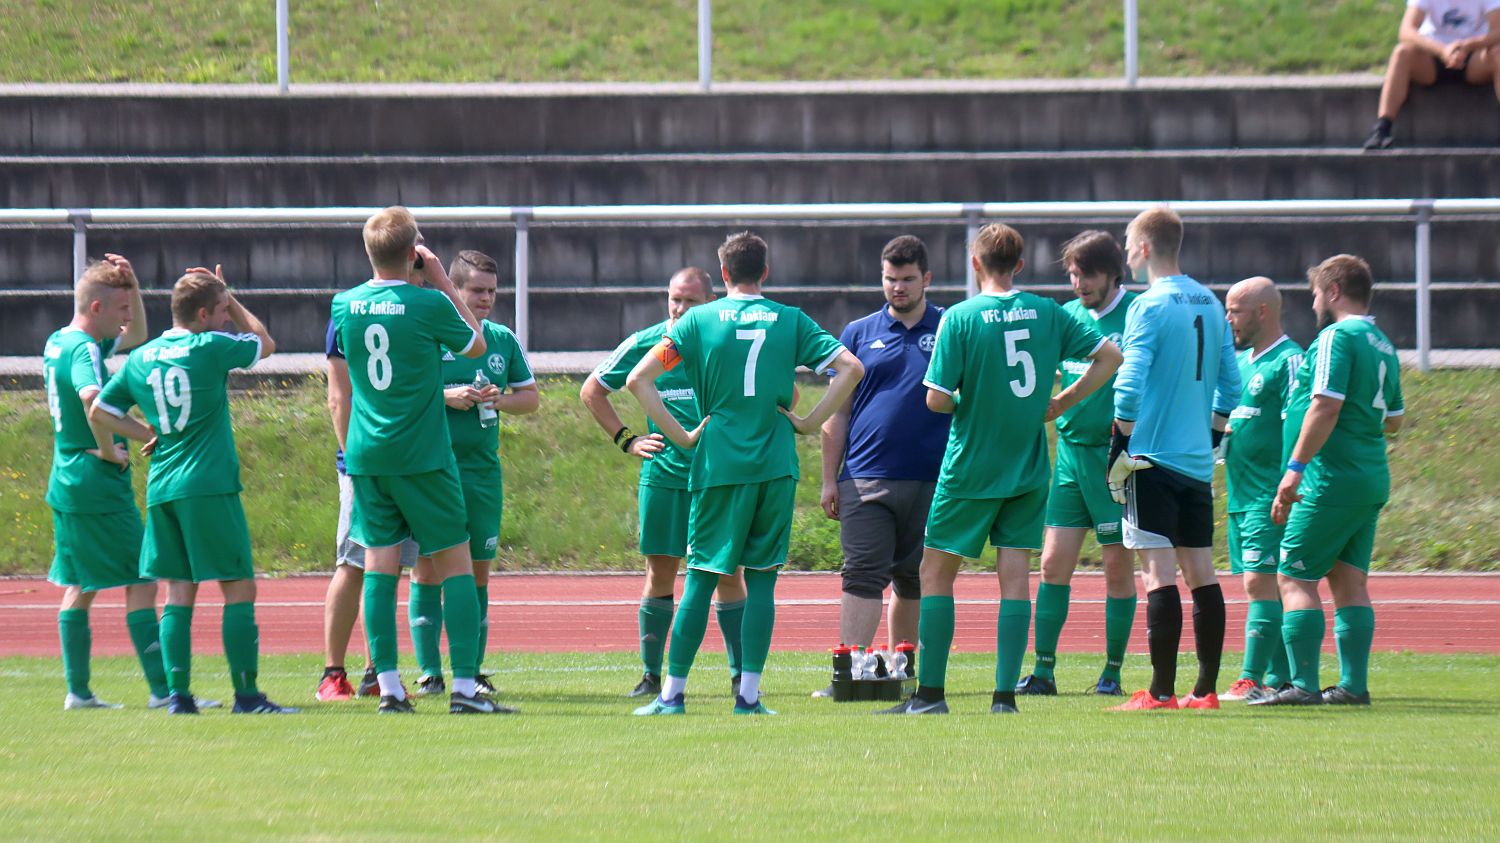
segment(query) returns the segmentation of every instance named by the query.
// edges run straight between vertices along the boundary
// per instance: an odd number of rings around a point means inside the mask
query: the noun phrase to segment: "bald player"
[[[1282,608],[1276,575],[1284,526],[1272,522],[1270,512],[1284,463],[1283,420],[1290,392],[1304,349],[1284,334],[1281,325],[1281,295],[1270,278],[1252,277],[1231,286],[1226,298],[1226,315],[1232,331],[1242,386],[1239,403],[1233,411],[1222,447],[1227,481],[1228,541],[1232,574],[1243,574],[1247,598],[1246,645],[1241,675],[1219,699],[1255,701],[1273,692],[1290,677],[1281,635]]]

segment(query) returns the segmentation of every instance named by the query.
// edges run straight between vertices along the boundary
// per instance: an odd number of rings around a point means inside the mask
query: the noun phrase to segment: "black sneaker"
[[[444,679],[441,675],[424,675],[419,679],[415,693],[418,696],[424,696],[441,695],[447,691]]]
[[[372,665],[365,671],[357,690],[358,697],[372,697],[381,696],[376,672]]]
[[[1371,131],[1363,145],[1363,151],[1376,151],[1390,149],[1393,144],[1393,138],[1390,129],[1378,123]]]
[[[1014,714],[1019,713],[1015,701],[1015,692],[1006,693],[996,690],[992,695],[992,705],[990,711],[991,714]]]
[[[948,714],[949,710],[945,700],[930,702],[922,699],[914,694],[906,700],[893,707],[873,712],[878,715],[903,715]]]
[[[1324,701],[1320,694],[1308,692],[1292,685],[1262,699],[1246,702],[1251,706],[1295,706],[1322,705]]]
[[[1347,689],[1340,685],[1336,685],[1323,689],[1321,696],[1323,703],[1329,705],[1345,705],[1368,706],[1371,702],[1368,691],[1361,694],[1355,694]]]
[[[450,714],[511,714],[518,713],[518,709],[497,703],[484,694],[465,695],[456,692],[450,695]]]
[[[1019,695],[1057,696],[1057,689],[1055,680],[1042,678],[1032,674],[1021,679],[1015,686],[1015,693]]]
[[[415,710],[410,698],[399,698],[389,695],[382,695],[377,710],[377,714],[414,714]]]
[[[661,679],[659,675],[645,673],[639,682],[632,691],[627,694],[627,698],[635,698],[645,696],[655,696],[659,695],[661,689],[660,685]]]
[[[195,715],[200,712],[193,696],[189,693],[170,693],[166,705],[167,714],[188,714]]]
[[[298,708],[278,705],[272,702],[263,694],[243,695],[236,694],[232,713],[259,714],[291,714],[300,713]]]
[[[475,677],[476,688],[479,693],[490,695],[494,695],[498,693],[497,689],[492,682],[489,674],[477,673]]]

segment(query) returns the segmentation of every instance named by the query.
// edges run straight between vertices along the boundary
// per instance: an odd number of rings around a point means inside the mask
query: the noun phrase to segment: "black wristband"
[[[612,436],[613,442],[618,446],[623,438],[633,435],[628,427],[629,426],[623,426]]]
[[[637,435],[632,435],[622,441],[619,446],[622,452],[628,454],[631,444],[639,438]]]
[[[1106,464],[1107,468],[1112,467],[1115,461],[1122,452],[1128,452],[1130,437],[1119,429],[1118,425],[1112,425],[1110,449]]]
[[[1224,431],[1217,429],[1211,429],[1211,443],[1213,448],[1218,448],[1224,437]]]

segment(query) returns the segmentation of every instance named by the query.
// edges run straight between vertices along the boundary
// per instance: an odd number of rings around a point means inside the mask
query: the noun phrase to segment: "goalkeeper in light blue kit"
[[[1129,308],[1124,337],[1124,360],[1115,383],[1115,425],[1108,464],[1110,490],[1124,506],[1124,544],[1139,553],[1147,596],[1147,631],[1153,674],[1150,690],[1139,691],[1118,710],[1219,708],[1216,690],[1226,620],[1224,599],[1212,565],[1213,511],[1212,497],[1213,451],[1241,394],[1240,375],[1223,307],[1209,290],[1178,270],[1183,227],[1179,216],[1163,206],[1141,213],[1127,228],[1127,262],[1134,271],[1145,270],[1151,286]],[[1175,572],[1179,565],[1192,592],[1199,675],[1191,695],[1179,705],[1175,693],[1176,665],[1183,618]]]

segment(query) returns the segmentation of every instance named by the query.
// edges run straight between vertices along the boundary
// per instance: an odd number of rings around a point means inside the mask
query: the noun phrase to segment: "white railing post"
[[[72,252],[73,274],[71,281],[76,282],[82,275],[87,265],[87,240],[86,225],[90,218],[90,212],[85,209],[70,209],[68,213],[70,221],[73,227],[73,248]]]
[[[531,212],[528,208],[517,208],[514,212],[515,228],[514,273],[515,297],[515,332],[523,350],[529,350],[529,225]]]
[[[1423,373],[1429,372],[1431,367],[1430,358],[1432,344],[1431,327],[1431,256],[1430,237],[1433,206],[1431,200],[1418,200],[1413,203],[1417,213],[1415,249],[1416,291],[1415,315],[1416,323],[1418,368]]]
[[[712,77],[712,39],[711,0],[699,0],[698,7],[698,55],[699,83],[700,89],[706,92],[710,89]]]
[[[289,11],[288,6],[289,0],[276,0],[276,16],[277,72],[279,92],[283,94],[289,93]]]
[[[977,279],[970,256],[972,244],[976,240],[981,228],[981,215],[983,208],[982,204],[965,204],[964,211],[964,216],[966,227],[963,256],[965,269],[966,291],[967,297],[974,297],[979,291]]]
[[[1124,0],[1124,50],[1125,82],[1128,87],[1135,87],[1138,79],[1138,44],[1139,40],[1138,23],[1138,0]]]

